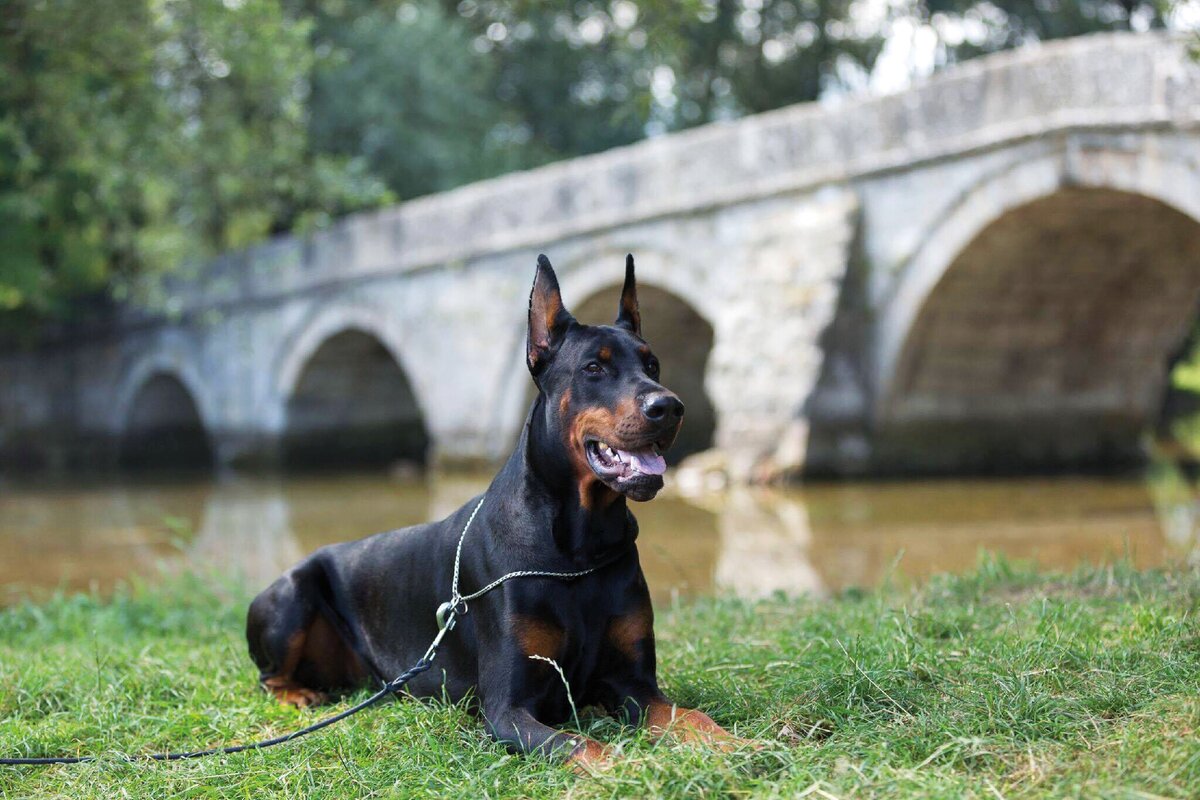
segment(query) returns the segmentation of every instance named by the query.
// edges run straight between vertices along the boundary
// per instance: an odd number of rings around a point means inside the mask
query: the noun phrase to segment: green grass
[[[326,709],[304,712],[278,706],[257,690],[241,634],[246,597],[195,579],[128,588],[106,601],[73,594],[0,612],[0,754],[109,753],[100,763],[69,767],[0,769],[0,795],[94,797],[580,797],[1197,797],[1200,785],[1200,571],[1138,572],[1124,567],[1045,576],[986,559],[972,576],[936,580],[920,588],[849,594],[835,600],[703,601],[658,611],[660,674],[669,694],[766,747],[724,754],[649,739],[585,714],[583,728],[624,751],[619,762],[605,774],[585,779],[541,759],[512,757],[488,740],[480,723],[462,707],[439,703],[387,703],[317,735],[267,751],[174,764],[127,763],[110,754],[234,742],[286,732],[330,712]]]

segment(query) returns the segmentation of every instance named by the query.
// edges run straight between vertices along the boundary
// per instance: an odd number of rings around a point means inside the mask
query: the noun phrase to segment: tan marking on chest
[[[637,661],[641,656],[640,643],[653,636],[653,612],[648,604],[627,614],[614,618],[609,624],[606,637],[609,643],[619,652],[631,661]]]
[[[554,624],[532,616],[518,615],[513,618],[513,628],[521,651],[527,656],[537,655],[547,658],[556,658],[560,656],[566,641],[566,633],[562,628]]]

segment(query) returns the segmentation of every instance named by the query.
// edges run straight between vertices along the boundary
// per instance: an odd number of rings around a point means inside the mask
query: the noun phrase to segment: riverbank
[[[762,749],[724,754],[662,744],[585,715],[583,728],[624,750],[620,763],[599,777],[581,778],[542,760],[511,757],[487,739],[481,725],[462,707],[411,702],[386,704],[322,733],[269,751],[166,765],[108,761],[71,767],[0,769],[0,795],[108,798],[116,796],[295,797],[299,796],[580,797],[724,796],[903,797],[1197,796],[1200,784],[1200,571],[1142,572],[1123,567],[1043,575],[986,560],[971,576],[938,578],[921,587],[847,593],[833,600],[706,600],[659,609],[657,626],[663,686],[678,702],[703,708],[724,725],[766,744]],[[302,712],[276,705],[256,689],[242,634],[246,594],[237,589],[196,579],[178,579],[156,588],[135,584],[105,601],[75,594],[0,611],[0,756],[142,751],[199,747],[276,735],[307,724],[330,709]]]

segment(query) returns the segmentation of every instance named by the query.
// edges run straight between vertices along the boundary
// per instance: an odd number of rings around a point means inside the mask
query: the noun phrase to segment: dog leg
[[[327,703],[330,689],[352,687],[361,683],[367,674],[361,662],[317,608],[315,587],[309,569],[298,569],[278,580],[256,598],[250,606],[247,621],[247,638],[251,655],[260,669],[260,684],[280,702],[302,708]]]
[[[525,754],[537,752],[549,758],[562,761],[578,772],[584,773],[607,766],[611,761],[611,750],[601,743],[580,734],[569,733],[555,729],[536,720],[528,710],[517,708],[508,708],[494,715],[484,714],[493,736],[511,752]]]

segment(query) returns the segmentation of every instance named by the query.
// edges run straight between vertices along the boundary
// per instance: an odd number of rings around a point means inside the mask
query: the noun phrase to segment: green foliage
[[[713,2],[687,5],[665,4],[659,15],[652,18],[655,38],[676,37],[669,63],[677,77],[671,128],[680,128],[721,118],[759,112],[794,103],[816,100],[826,89],[840,87],[868,75],[883,44],[884,27],[861,21],[862,10],[849,0],[765,0],[753,3],[726,0]]]
[[[0,768],[0,796],[119,796],[292,797],[300,796],[593,797],[1192,797],[1200,783],[1200,711],[1195,682],[1200,670],[1200,572],[1139,572],[1125,566],[1049,576],[988,558],[974,575],[939,578],[917,590],[872,592],[835,600],[707,600],[657,611],[656,630],[663,688],[680,703],[703,708],[722,724],[758,741],[762,749],[722,753],[649,739],[610,720],[580,714],[586,732],[619,748],[617,763],[601,775],[583,779],[543,759],[514,757],[492,742],[466,706],[406,701],[384,704],[317,734],[271,750],[167,765],[123,762],[115,753],[216,744],[282,734],[337,709],[297,710],[281,707],[256,688],[242,633],[247,596],[227,583],[214,590],[193,579],[122,591],[110,600],[68,594],[0,611],[0,754],[104,753],[98,764],[49,768]]]
[[[847,74],[869,72],[882,43],[881,31],[850,24],[851,0],[764,0],[760,4],[735,0],[620,0],[606,4],[587,2],[552,4],[514,0],[467,0],[454,6],[476,33],[475,47],[488,53],[496,65],[495,96],[515,113],[536,149],[555,158],[594,152],[641,139],[649,132],[663,132],[818,98],[822,89],[841,83]]]
[[[278,3],[266,0],[223,3],[218,0],[64,0],[57,2],[14,0],[0,8],[4,33],[0,53],[0,308],[21,313],[16,320],[63,315],[77,298],[110,286],[117,296],[127,296],[136,278],[288,230],[310,228],[337,214],[390,199],[385,187],[353,162],[315,153],[307,145],[306,83],[313,60],[308,41],[310,24],[284,15]]]
[[[0,288],[0,302],[8,310],[29,307],[36,312],[50,311],[65,296],[102,285],[111,272],[125,272],[139,255],[140,235],[145,223],[141,210],[144,195],[153,196],[156,188],[140,155],[153,145],[150,134],[160,113],[151,67],[152,22],[147,8],[123,3],[66,4],[14,2],[1,9],[5,29],[0,60]]]
[[[343,6],[342,16],[325,16],[316,33],[317,51],[328,53],[314,77],[311,122],[312,142],[318,151],[364,160],[372,174],[377,175],[402,198],[444,190],[527,164],[511,158],[503,137],[509,114],[492,96],[493,64],[473,48],[467,26],[432,2],[404,4],[399,10]]]
[[[1200,346],[1196,346],[1186,352],[1183,359],[1173,365],[1170,375],[1170,382],[1172,386],[1191,393],[1200,394]],[[1198,338],[1193,335],[1193,339]]]
[[[1106,31],[1159,29],[1164,27],[1173,0],[1068,0],[1064,2],[1045,2],[1037,0],[921,0],[916,7],[918,17],[930,23],[939,36],[944,61],[960,61],[986,53],[1007,49],[1030,43]]]
[[[258,0],[228,3],[217,0],[189,0],[166,5],[160,17],[159,83],[165,87],[180,151],[175,161],[185,171],[174,174],[184,208],[206,243],[219,249],[238,248],[271,234],[295,229],[305,231],[347,211],[388,198],[380,186],[357,170],[310,151],[307,136],[308,80],[314,58],[309,45],[310,21],[287,17],[277,2]]]

